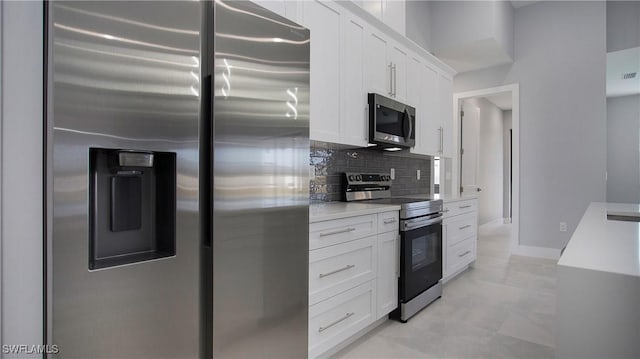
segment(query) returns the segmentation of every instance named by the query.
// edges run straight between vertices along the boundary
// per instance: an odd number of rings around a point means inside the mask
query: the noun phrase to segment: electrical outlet
[[[567,223],[565,222],[560,222],[560,231],[562,232],[566,232],[567,230]]]
[[[418,169],[416,173],[417,180],[420,180],[421,176],[420,170]]]
[[[395,170],[394,168],[390,168],[390,174],[391,180],[395,180]]]

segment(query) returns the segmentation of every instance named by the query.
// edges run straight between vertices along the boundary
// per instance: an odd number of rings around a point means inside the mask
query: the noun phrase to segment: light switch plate
[[[390,174],[391,180],[395,180],[395,170],[394,168],[390,168]]]
[[[311,181],[315,180],[315,167],[314,165],[310,165],[309,170],[309,178]]]

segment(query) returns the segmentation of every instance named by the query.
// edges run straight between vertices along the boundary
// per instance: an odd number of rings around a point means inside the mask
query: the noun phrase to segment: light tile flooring
[[[478,244],[478,257],[474,267],[469,269],[445,284],[442,297],[404,324],[394,321],[388,321],[336,354],[334,358],[541,358],[554,358],[554,316],[556,308],[556,261],[544,259],[514,256],[509,256],[509,233],[512,225],[488,224],[480,228]]]

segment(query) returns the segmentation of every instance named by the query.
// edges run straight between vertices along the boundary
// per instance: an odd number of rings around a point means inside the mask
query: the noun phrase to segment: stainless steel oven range
[[[366,201],[372,203],[400,205],[400,264],[398,294],[398,308],[389,315],[394,318],[404,322],[442,295],[442,215],[443,205],[442,200],[435,200],[415,198],[391,197],[391,178],[389,174],[383,173],[368,174],[360,173],[344,173],[344,201]]]

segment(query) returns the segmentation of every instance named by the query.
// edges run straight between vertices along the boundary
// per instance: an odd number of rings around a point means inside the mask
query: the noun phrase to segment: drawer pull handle
[[[468,249],[467,251],[463,253],[458,255],[458,257],[463,257],[471,253],[470,249],[469,251]]]
[[[395,217],[394,219],[388,219],[384,220],[384,224],[388,224],[395,223],[396,221]]]
[[[341,318],[323,327],[319,327],[318,332],[320,332],[320,333],[328,329],[349,318],[355,314],[354,312],[348,312]]]
[[[351,269],[355,267],[356,266],[351,264],[342,268],[326,273],[322,274],[324,273],[319,274],[319,278],[323,278],[340,272]]]
[[[443,213],[445,213],[451,211],[448,209],[444,209],[440,212]]]
[[[465,225],[461,227],[459,227],[459,230],[463,230],[464,229],[469,228],[472,226],[470,225]]]
[[[472,206],[470,205],[466,205],[464,206],[459,206],[460,209],[464,209],[469,208]]]
[[[354,228],[348,228],[344,229],[330,232],[322,233],[320,233],[320,237],[322,237],[334,235],[338,234],[351,232],[357,230]]]

